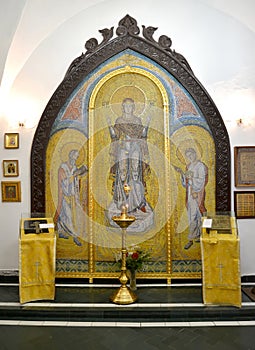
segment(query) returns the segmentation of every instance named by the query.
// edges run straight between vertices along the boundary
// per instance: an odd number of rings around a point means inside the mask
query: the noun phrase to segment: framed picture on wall
[[[5,133],[4,138],[4,147],[7,149],[15,149],[19,148],[19,134],[17,133]]]
[[[15,181],[11,181],[7,182],[3,181],[1,182],[2,196],[2,202],[20,202],[21,200],[21,185],[20,181],[14,182]]]
[[[235,185],[237,187],[255,187],[255,146],[243,146],[241,147],[234,147],[234,165]]]
[[[254,218],[255,218],[255,192],[253,191],[234,191],[234,206],[235,214],[237,219]]]
[[[18,160],[3,160],[3,176],[6,177],[15,177],[19,175],[19,165]]]

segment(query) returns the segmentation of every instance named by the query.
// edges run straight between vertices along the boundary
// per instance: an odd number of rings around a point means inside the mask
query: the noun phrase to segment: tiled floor
[[[242,297],[242,308],[231,307],[207,307],[203,305],[201,285],[155,285],[139,285],[136,293],[139,298],[137,303],[125,306],[112,304],[108,299],[117,286],[113,285],[102,286],[98,285],[59,285],[56,289],[56,297],[54,301],[41,301],[19,305],[18,284],[0,284],[0,350],[27,349],[25,350],[55,349],[91,350],[104,349],[114,350],[131,349],[202,349],[232,350],[239,349],[255,349],[255,304],[244,293]]]
[[[217,350],[255,349],[254,330],[255,328],[250,326],[242,327],[159,327],[147,327],[143,328],[131,327],[124,327],[120,328],[114,327],[88,327],[57,327],[51,326],[47,327],[5,326],[0,326],[0,342],[1,350],[12,350],[16,349],[23,350],[64,350],[68,349],[79,350],[104,350],[117,350],[132,349],[146,350],[159,349],[185,349],[203,350],[219,349]]]

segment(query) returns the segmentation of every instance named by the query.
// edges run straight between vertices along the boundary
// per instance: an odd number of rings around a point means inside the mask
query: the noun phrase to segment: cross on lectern
[[[36,268],[36,275],[37,281],[39,278],[39,266],[41,266],[41,263],[38,261],[36,261],[34,265]]]
[[[37,234],[41,232],[40,225],[41,224],[37,221],[34,222],[30,224],[31,228],[35,228],[36,233],[35,231],[36,235]]]
[[[220,281],[221,283],[223,279],[222,276],[223,278],[222,270],[224,267],[225,266],[221,263],[219,264],[217,264],[219,265],[215,267],[218,268],[219,268]]]

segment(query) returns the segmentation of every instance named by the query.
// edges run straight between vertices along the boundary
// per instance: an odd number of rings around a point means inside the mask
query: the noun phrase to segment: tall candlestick
[[[121,251],[122,255],[122,259],[121,274],[119,279],[121,283],[120,287],[114,294],[111,298],[112,302],[119,304],[131,304],[137,300],[137,296],[126,286],[128,279],[126,272],[126,256],[127,252],[126,245],[126,231],[129,225],[130,225],[137,219],[133,216],[128,216],[127,211],[128,208],[127,205],[124,205],[120,216],[112,216],[113,221],[119,225],[122,230],[122,247]],[[126,186],[125,192],[131,189]]]

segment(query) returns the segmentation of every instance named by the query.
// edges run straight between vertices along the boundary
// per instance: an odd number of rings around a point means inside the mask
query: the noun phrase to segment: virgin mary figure
[[[146,187],[146,177],[150,174],[149,157],[149,153],[147,141],[148,130],[151,117],[147,118],[146,125],[143,125],[141,118],[134,115],[135,105],[134,100],[130,98],[125,98],[122,103],[122,115],[116,119],[114,126],[111,125],[110,118],[108,118],[109,129],[112,142],[110,150],[110,154],[112,165],[110,171],[111,178],[113,179],[113,198],[108,210],[107,216],[111,225],[117,226],[112,220],[112,216],[117,215],[121,212],[123,205],[127,206],[129,212],[136,217],[136,221],[129,227],[129,231],[140,232],[149,228],[153,223],[153,213],[152,209],[146,200],[145,196],[147,192]],[[130,191],[128,195],[124,191],[124,184],[130,185]]]

